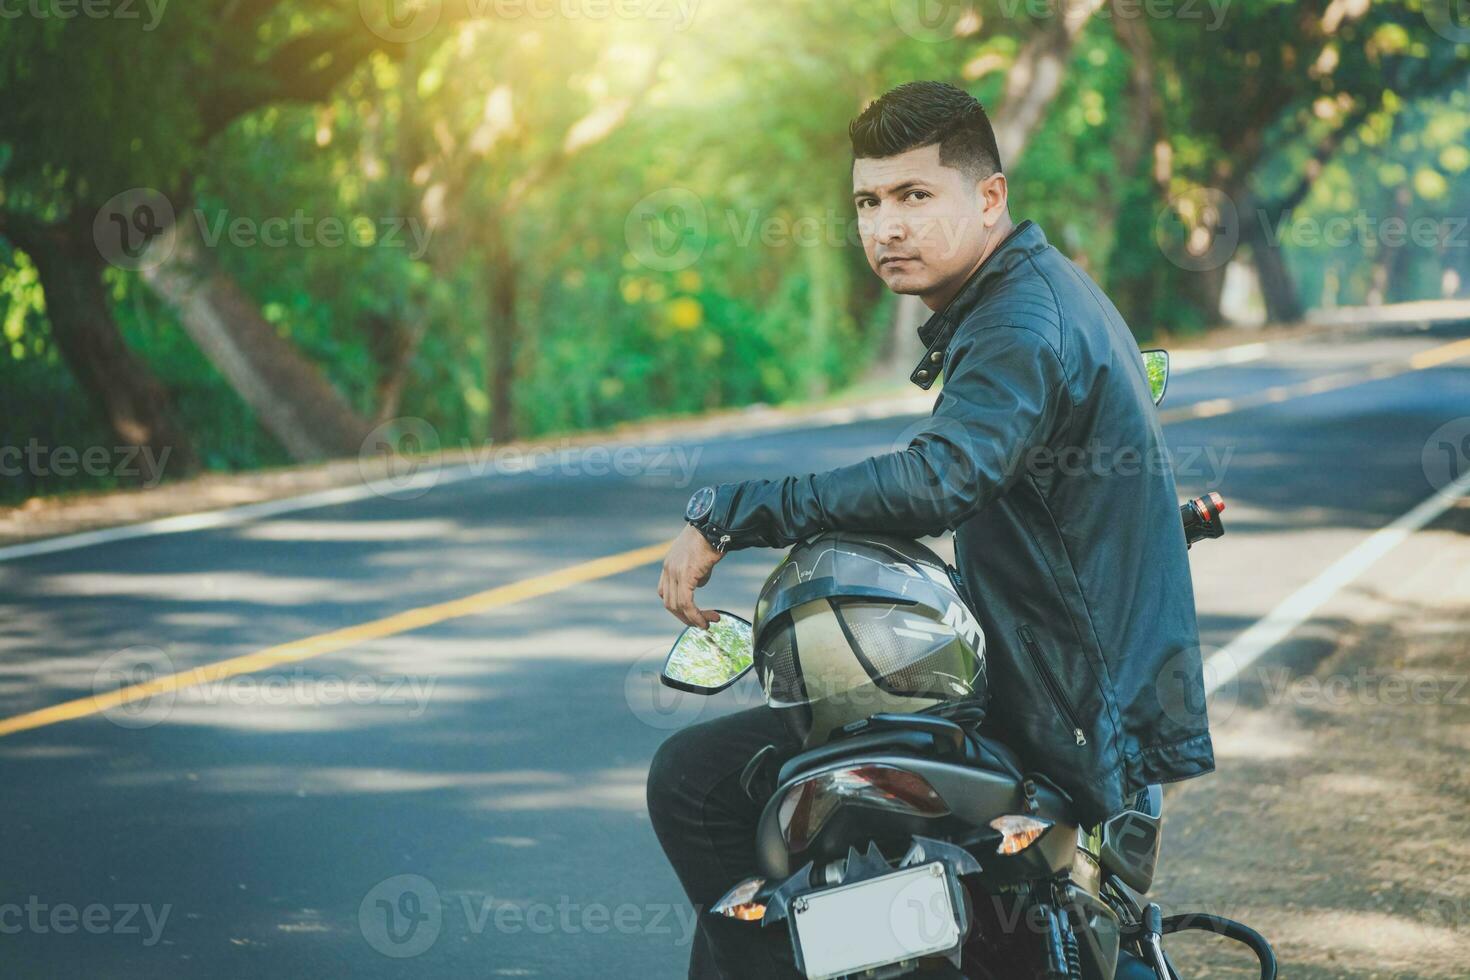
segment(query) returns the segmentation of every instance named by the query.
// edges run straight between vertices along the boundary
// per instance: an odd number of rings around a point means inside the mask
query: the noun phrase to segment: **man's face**
[[[853,193],[861,237],[869,265],[893,292],[918,295],[927,299],[952,295],[980,262],[996,222],[1005,212],[1004,177],[998,174],[977,182],[959,170],[939,163],[939,145],[933,144],[885,158],[857,158],[853,168]]]

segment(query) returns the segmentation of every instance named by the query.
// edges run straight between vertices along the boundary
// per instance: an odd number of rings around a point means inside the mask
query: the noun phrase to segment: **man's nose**
[[[889,244],[901,241],[909,235],[907,227],[898,215],[885,209],[879,213],[875,223],[875,240],[881,244]]]

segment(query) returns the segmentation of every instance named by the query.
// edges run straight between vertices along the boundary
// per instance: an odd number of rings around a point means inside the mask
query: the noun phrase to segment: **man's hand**
[[[703,535],[691,525],[687,525],[675,540],[665,558],[658,590],[658,594],[668,611],[687,625],[707,629],[710,623],[719,621],[719,614],[712,610],[700,610],[694,603],[694,588],[707,584],[714,565],[725,555],[709,544]]]

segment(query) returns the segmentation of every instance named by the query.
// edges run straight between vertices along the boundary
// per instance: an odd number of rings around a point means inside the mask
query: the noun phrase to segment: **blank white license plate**
[[[947,877],[943,864],[932,863],[837,887],[796,900],[790,920],[807,978],[821,980],[953,949],[960,937]]]

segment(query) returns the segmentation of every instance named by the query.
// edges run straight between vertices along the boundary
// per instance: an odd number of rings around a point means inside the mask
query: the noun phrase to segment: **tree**
[[[1181,20],[1149,22],[1160,70],[1155,90],[1163,93],[1167,166],[1156,183],[1175,199],[1211,187],[1233,203],[1239,219],[1223,232],[1239,235],[1258,271],[1269,316],[1277,320],[1296,320],[1303,310],[1279,246],[1271,240],[1271,229],[1302,199],[1339,147],[1374,114],[1392,110],[1394,93],[1433,93],[1464,79],[1469,64],[1464,47],[1425,29],[1424,13],[1409,2],[1376,3],[1315,0],[1306,3],[1276,1],[1233,7],[1218,34]],[[1199,317],[1217,319],[1224,264],[1216,264],[1181,278]]]
[[[174,416],[162,386],[141,359],[128,351],[109,308],[106,284],[109,234],[117,234],[129,260],[140,257],[126,237],[134,229],[152,239],[169,229],[159,210],[117,211],[137,200],[137,189],[154,189],[176,214],[192,200],[194,167],[208,143],[237,118],[271,103],[320,100],[371,51],[398,47],[364,27],[352,3],[302,5],[286,0],[219,0],[175,10],[148,32],[118,20],[31,18],[13,21],[0,45],[0,81],[8,95],[0,109],[0,141],[8,150],[0,231],[33,257],[46,295],[48,322],[67,363],[121,440],[172,451],[174,467],[187,471],[196,459],[186,433]],[[272,406],[288,403],[298,433],[276,432],[299,457],[356,450],[366,429],[325,384],[301,387],[242,387],[242,391],[269,423]],[[185,321],[206,334],[200,323],[213,322],[218,343],[205,345],[208,352],[233,351],[220,366],[234,380],[247,344],[226,341],[247,303],[214,304],[212,298],[229,288],[205,271],[214,288],[195,294]],[[287,344],[265,331],[253,328],[254,349],[261,359],[282,364],[284,376],[307,380],[315,375]],[[108,120],[109,141],[92,140],[97,119]],[[148,64],[149,72],[119,71],[117,65]]]

